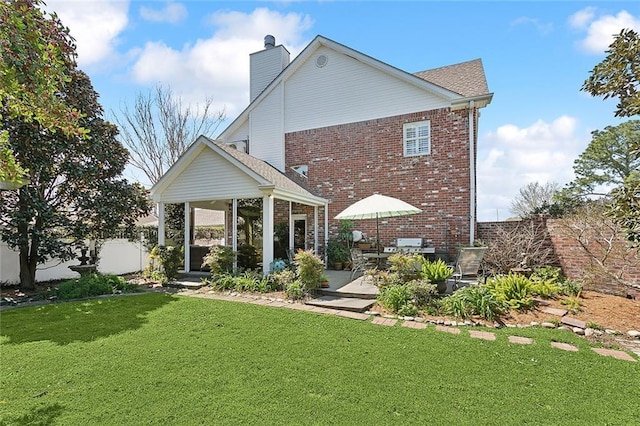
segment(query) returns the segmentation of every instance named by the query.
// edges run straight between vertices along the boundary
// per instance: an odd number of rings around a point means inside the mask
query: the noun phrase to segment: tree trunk
[[[34,258],[30,258],[29,253],[21,248],[19,253],[20,267],[20,285],[21,289],[26,290],[35,290],[35,279],[37,263],[35,262]]]

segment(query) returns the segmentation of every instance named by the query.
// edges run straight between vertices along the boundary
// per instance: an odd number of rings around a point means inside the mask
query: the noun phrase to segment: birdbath
[[[80,250],[82,255],[77,258],[81,262],[80,265],[73,265],[68,267],[73,271],[78,273],[82,276],[94,273],[96,272],[96,267],[95,263],[90,264],[86,262],[92,259],[86,255],[87,251],[87,248],[83,248]]]

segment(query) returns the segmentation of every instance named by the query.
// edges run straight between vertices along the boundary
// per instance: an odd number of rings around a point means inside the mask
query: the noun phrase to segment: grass
[[[154,294],[10,310],[1,313],[0,424],[319,424],[454,424],[458,425],[531,424],[640,424],[640,413],[633,401],[640,401],[640,364],[599,356],[589,349],[587,341],[562,331],[536,329],[498,330],[496,341],[486,341],[434,331],[433,326],[424,330],[376,326],[370,323],[291,310],[245,304]],[[564,341],[581,347],[579,352],[570,353],[549,347],[550,340]],[[535,338],[536,344],[528,346],[507,343],[509,333]]]

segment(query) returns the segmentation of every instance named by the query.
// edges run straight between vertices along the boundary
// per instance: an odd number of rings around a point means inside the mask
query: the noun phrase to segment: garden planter
[[[334,262],[333,265],[335,270],[342,270],[343,268],[343,263],[341,262]]]
[[[442,281],[439,281],[435,282],[436,286],[437,286],[437,290],[440,295],[445,294],[447,289],[447,284],[446,280]]]

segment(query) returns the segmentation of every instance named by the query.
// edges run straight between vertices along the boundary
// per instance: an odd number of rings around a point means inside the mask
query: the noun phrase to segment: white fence
[[[117,275],[141,271],[145,268],[149,261],[149,253],[140,241],[130,241],[126,239],[114,239],[105,241],[101,248],[97,270],[100,272]],[[68,262],[50,261],[38,266],[36,274],[36,281],[44,281],[75,278],[80,275],[68,268],[73,265],[79,265],[79,261],[75,259]],[[0,282],[13,284],[19,282],[19,257],[18,253],[10,249],[4,242],[0,242]]]

